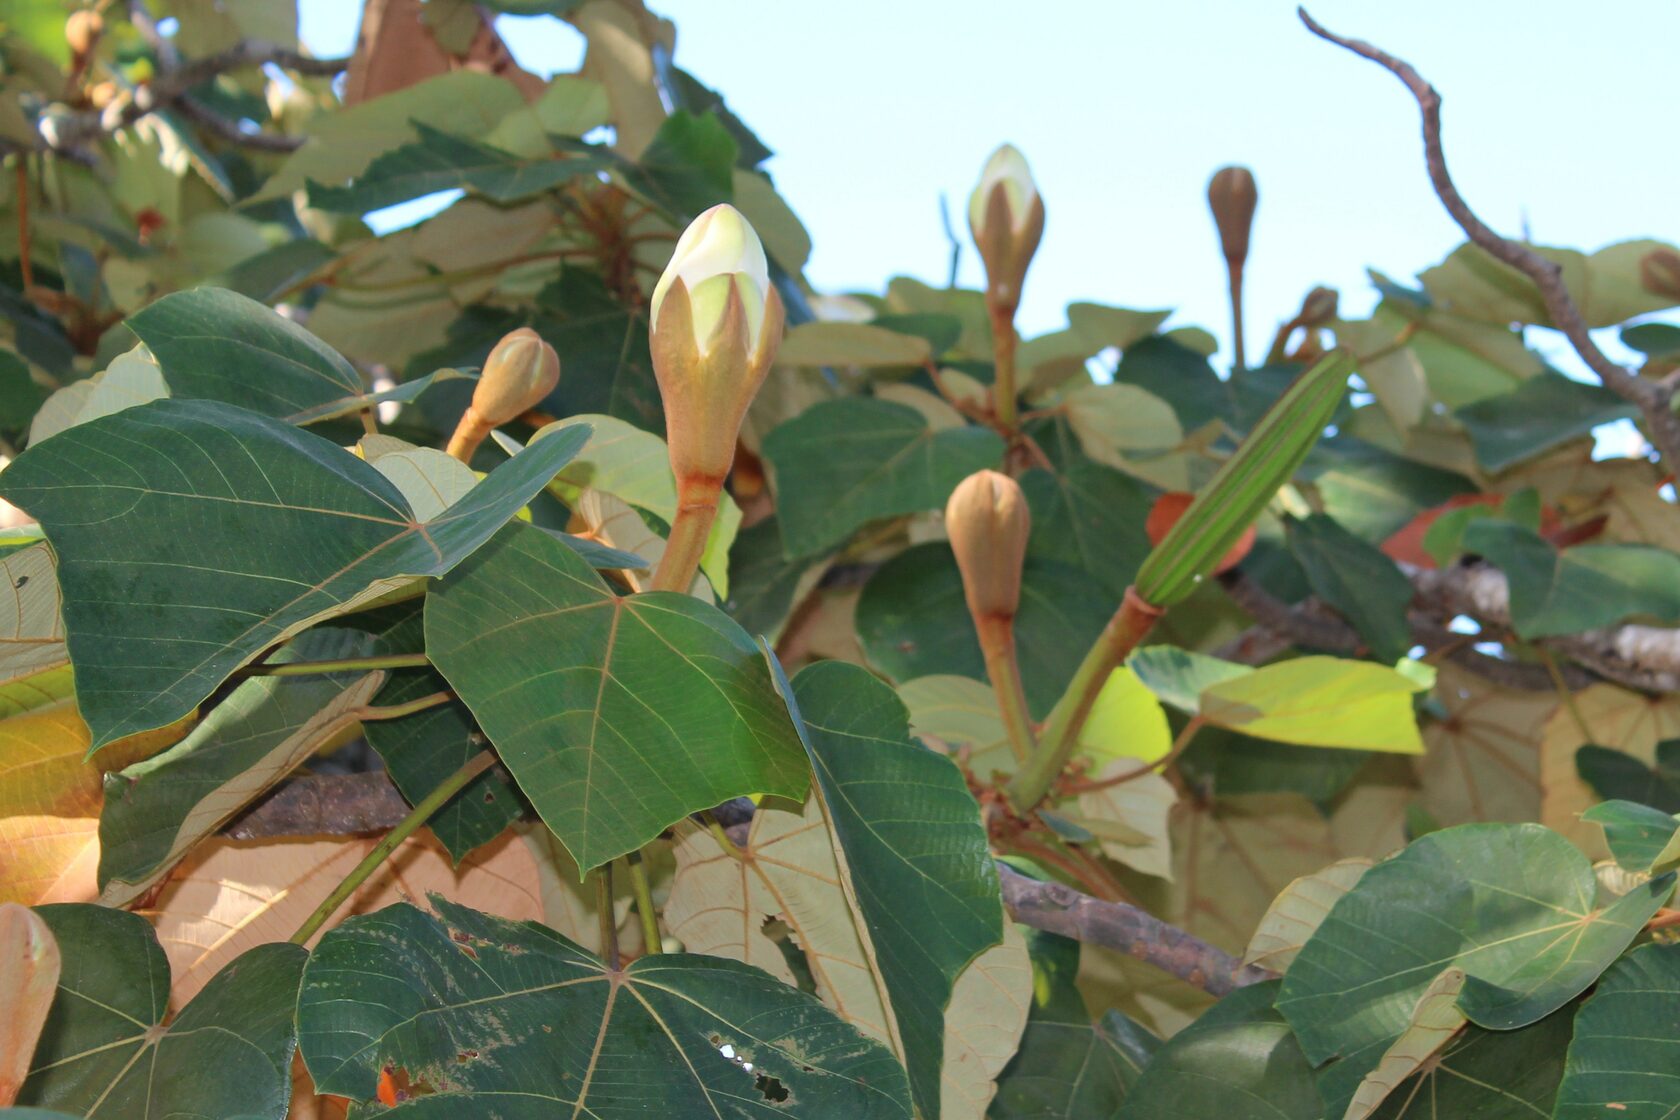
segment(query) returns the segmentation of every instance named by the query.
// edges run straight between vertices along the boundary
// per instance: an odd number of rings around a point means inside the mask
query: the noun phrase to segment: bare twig
[[[1226,952],[1133,906],[1118,902],[1105,902],[1058,883],[1036,881],[1001,863],[997,867],[1004,903],[1016,922],[1131,955],[1216,996],[1275,977],[1273,972],[1243,963]]]
[[[1561,267],[1529,246],[1496,233],[1475,214],[1459,192],[1448,171],[1442,140],[1441,94],[1408,63],[1368,43],[1336,35],[1319,24],[1301,7],[1297,13],[1306,27],[1316,35],[1382,67],[1396,76],[1416,98],[1421,112],[1425,161],[1429,177],[1439,200],[1470,241],[1501,262],[1524,274],[1536,285],[1553,327],[1563,333],[1584,363],[1599,377],[1604,387],[1640,408],[1650,437],[1666,462],[1680,465],[1680,419],[1669,408],[1669,391],[1609,359],[1592,339],[1586,322],[1563,280]]]

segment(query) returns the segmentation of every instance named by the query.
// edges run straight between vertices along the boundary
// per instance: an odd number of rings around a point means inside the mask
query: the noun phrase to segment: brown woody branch
[[[1245,633],[1219,650],[1220,657],[1254,663],[1271,659],[1291,645],[1337,653],[1356,653],[1364,648],[1359,633],[1316,598],[1292,605],[1275,598],[1237,569],[1218,578],[1233,600],[1256,620],[1261,633]],[[1503,573],[1479,563],[1429,571],[1402,564],[1417,594],[1408,617],[1414,639],[1428,650],[1437,650],[1463,639],[1445,626],[1445,622],[1463,614],[1496,631],[1511,628],[1508,586]],[[1633,625],[1544,640],[1546,645],[1585,665],[1603,678],[1643,691],[1664,691],[1680,685],[1680,631]],[[1450,653],[1448,660],[1502,687],[1532,691],[1550,691],[1556,686],[1544,666],[1506,660],[1463,647]],[[1589,686],[1595,678],[1570,664],[1563,667],[1566,682],[1573,690]]]
[[[93,139],[128,127],[149,114],[164,109],[175,109],[230,142],[271,151],[291,151],[302,145],[303,138],[271,133],[247,131],[231,120],[190,99],[188,91],[222,74],[248,67],[273,64],[298,73],[318,76],[335,74],[347,68],[349,59],[315,59],[278,44],[254,40],[241,42],[223,52],[179,65],[171,64],[172,48],[158,51],[161,71],[154,80],[135,89],[126,102],[119,102],[102,111],[82,111],[57,120],[49,135],[38,135],[33,146],[5,142],[5,147],[15,150],[53,151],[68,154]]]
[[[1459,192],[1448,171],[1442,140],[1441,94],[1408,63],[1368,43],[1337,35],[1317,23],[1304,8],[1298,8],[1299,19],[1316,35],[1382,67],[1396,76],[1416,98],[1421,112],[1426,168],[1436,195],[1470,241],[1501,262],[1524,274],[1536,285],[1552,326],[1563,333],[1579,356],[1609,390],[1640,408],[1651,440],[1671,468],[1680,464],[1680,420],[1670,408],[1670,390],[1612,361],[1592,339],[1586,322],[1563,280],[1561,267],[1528,245],[1501,236],[1479,219]]]
[[[1130,905],[1102,901],[1057,883],[1039,882],[999,863],[998,872],[1006,907],[1017,922],[1132,955],[1217,996],[1273,976],[1267,970],[1245,966],[1225,952]],[[386,831],[405,818],[410,808],[383,771],[345,775],[308,775],[285,782],[222,830],[234,839],[266,839],[326,835],[354,835]],[[719,808],[732,817],[745,817],[751,804],[739,799]]]
[[[1276,977],[1271,971],[1245,964],[1222,950],[1129,904],[1098,900],[1059,883],[1037,881],[1000,862],[997,867],[1004,902],[1014,920],[1022,924],[1131,955],[1218,997],[1238,988]]]

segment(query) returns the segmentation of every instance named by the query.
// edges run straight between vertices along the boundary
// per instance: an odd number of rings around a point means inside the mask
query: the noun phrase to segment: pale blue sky
[[[844,5],[775,0],[649,0],[678,25],[676,62],[718,89],[776,154],[766,166],[810,230],[816,247],[806,275],[821,291],[876,290],[895,272],[943,283],[948,257],[937,201],[946,192],[960,231],[965,200],[990,149],[1007,139],[1027,153],[1047,202],[1047,234],[1027,284],[1020,325],[1029,334],[1061,326],[1065,303],[1083,299],[1136,307],[1177,307],[1173,325],[1197,324],[1228,335],[1222,268],[1202,191],[1211,172],[1225,162],[1244,162],[1255,170],[1262,193],[1249,271],[1249,338],[1259,350],[1314,283],[1340,288],[1345,313],[1360,313],[1373,302],[1366,266],[1409,280],[1461,240],[1429,190],[1421,162],[1416,105],[1392,76],[1307,34],[1289,2],[1214,0],[1142,4],[1100,0],[852,0]],[[1369,39],[1411,60],[1444,92],[1447,150],[1462,191],[1496,229],[1587,249],[1634,236],[1674,237],[1680,152],[1669,131],[1680,90],[1671,60],[1680,14],[1672,0],[1618,0],[1600,7],[1549,0],[1413,0],[1404,4],[1315,0],[1313,14],[1333,30]],[[526,67],[543,73],[576,68],[583,42],[567,24],[544,18],[502,21],[511,48]],[[315,52],[337,55],[353,47],[358,4],[344,0],[302,0],[304,39]],[[978,280],[977,260],[965,244],[963,281]]]

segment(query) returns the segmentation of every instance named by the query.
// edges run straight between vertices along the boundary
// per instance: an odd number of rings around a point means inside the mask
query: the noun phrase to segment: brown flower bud
[[[104,30],[104,20],[96,10],[80,10],[71,14],[67,19],[65,26],[65,39],[74,56],[84,59],[90,54]]]
[[[1651,293],[1680,301],[1680,253],[1668,248],[1659,248],[1648,253],[1640,260],[1640,276],[1643,287]]]
[[[1322,328],[1337,316],[1339,296],[1335,289],[1323,286],[1315,286],[1305,297],[1297,318],[1298,325],[1310,329]]]
[[[1026,272],[1042,236],[1045,214],[1044,204],[1023,155],[1007,143],[993,152],[969,201],[968,214],[971,232],[987,272],[987,299],[994,309],[1011,312],[1018,306]]]
[[[471,407],[492,427],[508,423],[538,405],[557,385],[560,375],[560,363],[555,350],[530,328],[520,328],[504,336],[493,349],[487,359],[473,396]]]
[[[652,297],[649,345],[665,411],[670,459],[682,503],[713,501],[733,463],[740,426],[776,355],[783,332],[784,308],[777,290],[769,283],[766,260],[757,234],[738,212],[725,203],[699,215],[681,237]]]
[[[1246,167],[1227,166],[1218,170],[1209,182],[1207,196],[1219,235],[1223,254],[1228,261],[1240,266],[1248,256],[1250,235],[1258,200],[1257,186],[1253,175]]]
[[[961,573],[968,606],[977,623],[986,619],[1011,619],[1017,613],[1023,563],[1031,526],[1029,509],[1019,485],[1007,475],[983,469],[967,477],[953,491],[945,510],[946,529]]]
[[[472,399],[449,442],[446,452],[463,462],[469,462],[474,452],[494,428],[516,419],[539,404],[557,385],[560,375],[560,364],[556,351],[531,328],[520,328],[504,336],[495,346],[486,360]]]

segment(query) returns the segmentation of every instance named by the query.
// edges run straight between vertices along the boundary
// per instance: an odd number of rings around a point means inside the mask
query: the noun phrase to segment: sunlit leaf
[[[199,845],[167,879],[147,910],[172,969],[171,1004],[177,1008],[195,995],[223,967],[252,946],[288,939],[378,842],[377,836],[267,841],[233,841],[215,837]],[[404,842],[328,919],[328,925],[402,901],[421,901],[433,891],[515,922],[543,917],[537,862],[531,849],[510,833],[456,864],[434,838],[422,833]]]

